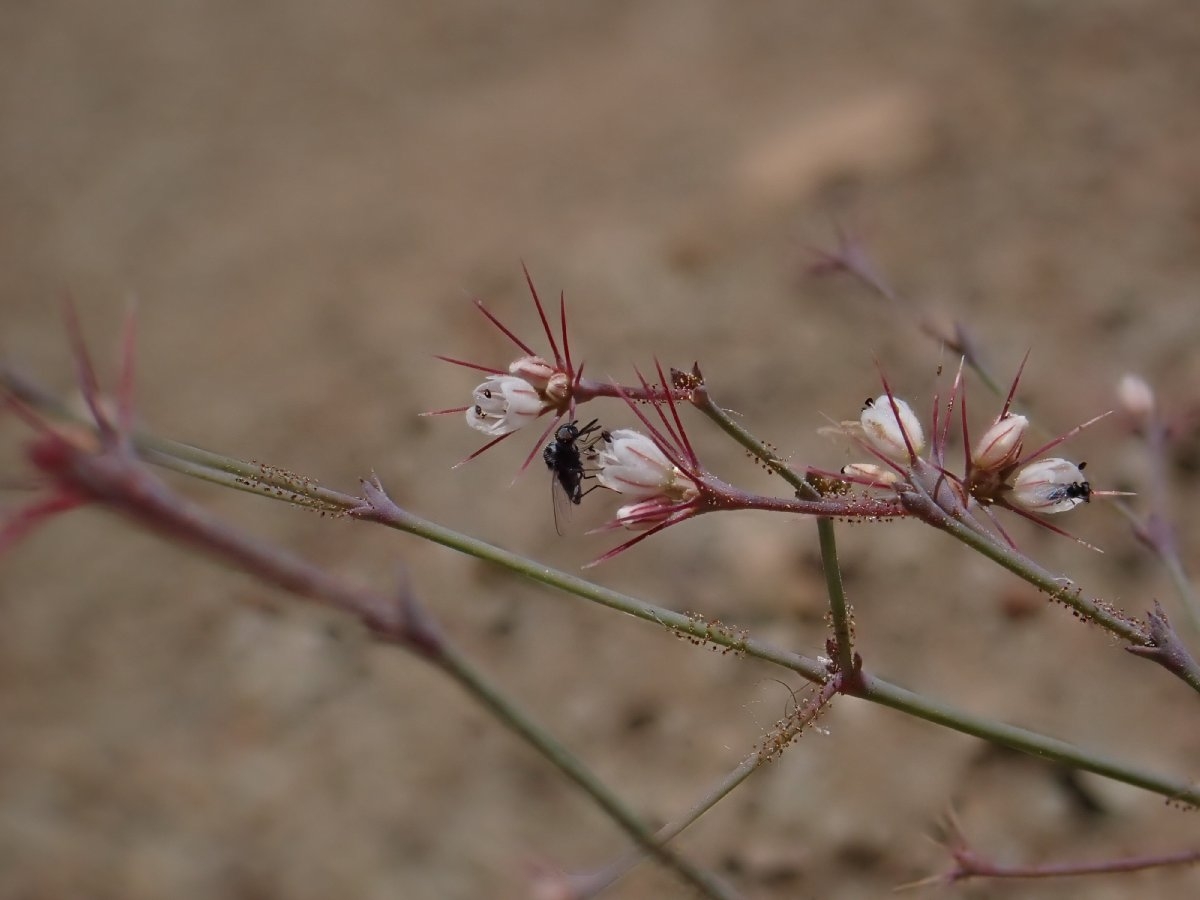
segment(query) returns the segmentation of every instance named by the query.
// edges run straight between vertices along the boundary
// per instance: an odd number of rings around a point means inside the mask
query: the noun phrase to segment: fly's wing
[[[556,532],[561,536],[564,534],[564,526],[569,522],[573,503],[572,499],[562,481],[557,471],[550,471],[550,487]]]

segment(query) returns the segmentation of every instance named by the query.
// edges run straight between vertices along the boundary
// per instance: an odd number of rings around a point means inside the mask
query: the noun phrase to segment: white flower
[[[687,500],[697,495],[698,491],[693,481],[673,464],[655,442],[645,435],[632,429],[618,429],[604,434],[604,439],[596,453],[596,463],[599,468],[597,479],[604,487],[635,498],[663,497],[672,500]]]
[[[500,436],[517,430],[537,418],[547,407],[537,389],[524,379],[509,375],[495,375],[473,389],[474,404],[466,410],[466,422],[472,428],[492,436]]]
[[[1091,501],[1092,488],[1083,473],[1084,462],[1077,465],[1063,458],[1046,458],[1027,465],[1018,472],[1012,486],[1011,503],[1028,511],[1046,514],[1065,512],[1082,503]]]
[[[1009,414],[997,420],[976,443],[972,456],[972,463],[976,468],[986,470],[998,470],[1015,463],[1020,455],[1024,436],[1029,423],[1027,418],[1021,415]]]
[[[860,417],[860,422],[867,440],[875,449],[892,459],[908,461],[909,451],[905,441],[906,435],[914,453],[919,454],[924,446],[924,434],[919,421],[905,401],[884,394],[866,403]]]
[[[1142,377],[1132,374],[1125,374],[1118,383],[1117,394],[1121,407],[1133,418],[1140,421],[1146,420],[1153,414],[1155,407],[1155,396],[1151,387]]]

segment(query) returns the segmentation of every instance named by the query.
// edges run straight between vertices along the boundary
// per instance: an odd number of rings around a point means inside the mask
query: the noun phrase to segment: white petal
[[[598,469],[597,479],[601,485],[635,499],[654,499],[664,502],[687,502],[698,496],[699,488],[694,480],[674,465],[660,447],[650,437],[631,429],[618,429],[607,434],[595,456]]]
[[[1033,462],[1019,471],[1013,483],[1011,500],[1014,504],[1032,512],[1047,514],[1064,512],[1090,500],[1091,488],[1081,468],[1068,460],[1059,458],[1048,458]]]
[[[923,430],[919,420],[905,401],[885,394],[867,403],[859,419],[866,439],[877,450],[892,459],[907,460],[909,452],[905,440],[906,435],[914,453],[920,454],[924,446]]]
[[[631,429],[619,429],[610,432],[600,446],[596,460],[600,470],[597,476],[599,483],[612,490],[635,497],[650,497],[664,493],[674,480],[675,467],[654,441],[644,434]]]
[[[472,428],[492,436],[500,436],[517,430],[537,418],[545,408],[545,403],[535,388],[523,379],[514,376],[496,375],[476,387],[473,393],[474,404],[466,410],[466,422]]]

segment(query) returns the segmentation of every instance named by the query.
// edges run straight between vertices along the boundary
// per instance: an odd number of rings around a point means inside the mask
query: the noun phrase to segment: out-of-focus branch
[[[954,862],[949,870],[907,886],[912,887],[954,883],[974,879],[1043,879],[1097,875],[1108,875],[1195,864],[1200,861],[1200,850],[1190,850],[1173,853],[1140,855],[1087,862],[1060,862],[1031,865],[1013,865],[998,863],[971,847],[956,816],[950,815],[945,826],[947,833],[942,842]]]

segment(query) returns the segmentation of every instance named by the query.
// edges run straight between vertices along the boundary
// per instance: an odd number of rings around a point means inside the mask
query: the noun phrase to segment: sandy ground
[[[1113,405],[1113,385],[1126,370],[1144,373],[1172,411],[1194,406],[1200,381],[1200,19],[1189,2],[1062,4],[831,3],[451,4],[382,3],[9,3],[0,14],[0,339],[5,354],[65,392],[72,380],[56,303],[70,291],[106,364],[127,302],[138,299],[141,417],[162,434],[295,470],[348,490],[373,467],[401,503],[424,515],[571,572],[612,544],[584,533],[615,505],[595,494],[564,538],[555,534],[544,471],[509,482],[533,439],[515,438],[460,470],[449,467],[481,443],[457,418],[420,419],[417,412],[467,403],[474,376],[430,358],[436,352],[504,366],[513,350],[470,306],[478,295],[526,339],[544,347],[521,277],[522,259],[547,297],[567,292],[573,346],[592,374],[631,378],[634,365],[702,363],[715,396],[800,465],[841,466],[848,452],[816,434],[879,390],[873,359],[924,409],[949,354],[853,283],[804,278],[805,247],[830,244],[836,221],[858,228],[893,283],[939,322],[966,321],[992,369],[1007,376],[1031,348],[1022,397],[1045,430],[1058,432]],[[618,855],[624,838],[589,802],[453,686],[410,657],[368,646],[352,622],[317,612],[94,511],[57,520],[0,561],[0,898],[518,898],[535,861],[582,870]],[[748,751],[790,703],[785,672],[699,649],[656,629],[407,537],[188,482],[187,495],[345,575],[383,588],[406,566],[421,597],[473,659],[655,823],[677,816]],[[756,898],[881,896],[946,864],[928,834],[951,806],[981,848],[1009,861],[1090,858],[1197,846],[1197,821],[1148,794],[1009,754],[880,708],[850,700],[687,833],[679,847]],[[903,524],[840,529],[862,653],[873,671],[931,695],[1184,778],[1198,772],[1200,722],[1188,691],[948,538]],[[813,524],[738,513],[677,527],[588,576],[677,610],[697,610],[809,654],[823,646],[822,592]],[[1014,534],[1037,558],[1138,613],[1157,596],[1183,621],[1168,581],[1111,510],[1094,503],[1063,522],[1106,554],[1015,524]],[[1200,884],[1192,870],[1069,884],[972,885],[955,890],[969,897],[1183,896]],[[1146,455],[1120,424],[1105,423],[1072,443],[1097,486],[1145,488]],[[705,464],[740,485],[778,490],[719,434],[688,420]],[[1172,475],[1184,557],[1196,560],[1195,455],[1178,451]],[[644,866],[610,894],[624,900],[685,895],[671,875]],[[5,421],[4,473],[19,477],[18,427]],[[618,403],[594,408],[612,426],[632,424]],[[975,384],[973,414],[985,423],[992,400]]]

